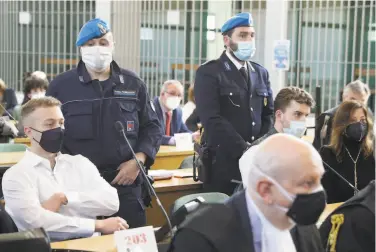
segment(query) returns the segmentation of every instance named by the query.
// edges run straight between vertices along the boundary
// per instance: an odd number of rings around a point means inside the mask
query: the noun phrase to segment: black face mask
[[[42,133],[41,138],[39,142],[33,138],[36,142],[38,142],[43,149],[47,152],[52,153],[57,153],[61,150],[64,134],[64,129],[60,127],[58,127],[53,129],[44,131],[42,132],[32,128],[31,129],[40,133]]]
[[[324,190],[322,190],[317,192],[309,194],[298,194],[294,200],[292,205],[288,210],[287,214],[296,224],[301,225],[311,225],[316,224],[324,209],[326,205],[326,195]]]
[[[349,139],[357,142],[361,142],[367,134],[368,130],[368,125],[364,123],[360,122],[356,122],[358,123],[353,123],[348,125],[345,130],[344,133],[345,136]]]

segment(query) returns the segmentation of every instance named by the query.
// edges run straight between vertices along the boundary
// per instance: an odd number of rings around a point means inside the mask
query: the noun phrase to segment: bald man
[[[225,204],[209,205],[200,209],[184,223],[177,233],[169,250],[181,252],[196,251],[220,252],[224,251],[249,252],[308,252],[323,251],[318,234],[302,226],[314,225],[324,209],[326,204],[324,191],[320,181],[324,171],[320,156],[312,146],[301,139],[285,134],[276,134],[263,141],[260,145],[252,147],[240,158],[239,164],[246,189],[236,194]],[[290,229],[298,225],[294,233],[290,233]]]

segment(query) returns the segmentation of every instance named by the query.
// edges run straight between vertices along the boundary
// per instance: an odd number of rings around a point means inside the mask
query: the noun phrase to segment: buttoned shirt
[[[41,157],[27,149],[23,158],[15,165],[6,171],[3,177],[2,185],[6,210],[12,218],[20,231],[25,230],[43,227],[48,233],[52,240],[62,240],[74,238],[91,236],[95,230],[95,220],[97,216],[109,216],[115,214],[119,208],[119,199],[116,189],[106,182],[100,175],[95,165],[86,158],[80,155],[73,156],[59,153],[55,159],[56,163],[52,170],[49,160]],[[68,201],[66,205],[61,206],[57,213],[44,209],[41,204],[47,200],[54,194],[60,192],[64,193]]]
[[[247,65],[245,61],[243,65],[239,62],[239,61],[235,59],[233,55],[226,50],[226,52],[225,52],[227,56],[230,60],[236,67],[239,71],[240,69],[240,68],[244,67],[246,71],[247,69]]]

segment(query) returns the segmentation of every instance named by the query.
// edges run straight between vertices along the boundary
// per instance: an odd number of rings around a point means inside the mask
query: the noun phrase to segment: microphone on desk
[[[322,161],[325,166],[328,167],[331,172],[332,172],[344,182],[350,186],[355,192],[356,193],[360,192],[359,191],[358,189],[347,180],[341,175],[333,168],[328,164],[324,161]]]
[[[187,215],[197,209],[201,204],[205,202],[204,197],[203,199],[200,195],[198,197],[188,202],[183,205],[176,211],[172,214],[171,219],[171,224],[174,228],[176,226],[178,227],[185,219]],[[155,232],[156,241],[159,242],[163,240],[166,236],[169,230],[169,226],[166,224],[159,229]]]
[[[125,130],[123,125],[122,122],[118,121],[115,124],[115,128],[121,133],[125,140],[132,153],[133,157],[135,160],[140,170],[143,177],[147,184],[147,185],[152,193],[155,197],[158,205],[162,211],[165,216],[171,236],[172,238],[173,234],[173,231],[170,219],[169,218],[166,211],[161,203],[161,202],[154,189],[149,180],[145,170],[143,166],[138,159],[125,133]]]

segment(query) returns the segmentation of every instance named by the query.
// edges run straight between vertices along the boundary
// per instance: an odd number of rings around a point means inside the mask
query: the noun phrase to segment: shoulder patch
[[[344,222],[344,214],[333,214],[331,217],[331,222],[332,226],[329,235],[328,240],[328,244],[330,247],[330,251],[336,252],[336,247],[338,236],[339,231],[341,226]]]

